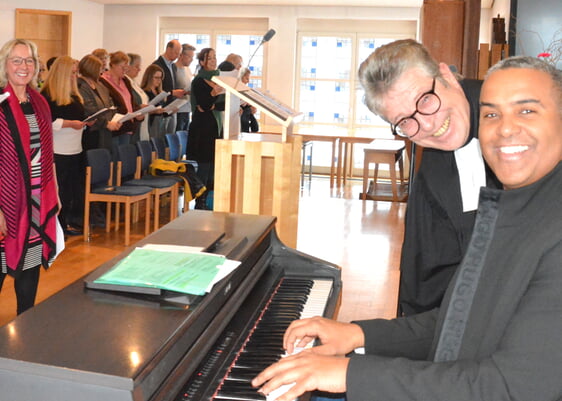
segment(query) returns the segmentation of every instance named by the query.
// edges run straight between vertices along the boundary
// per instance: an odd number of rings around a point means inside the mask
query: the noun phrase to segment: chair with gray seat
[[[118,186],[113,184],[113,165],[111,153],[105,148],[86,150],[86,161],[87,159],[85,186],[85,203],[83,233],[85,242],[89,240],[90,232],[90,207],[92,202],[102,202],[106,203],[106,224],[105,231],[110,232],[111,212],[111,204],[116,202],[116,205],[123,204],[125,207],[125,246],[130,245],[131,211],[131,206],[145,200],[145,236],[149,234],[150,230],[150,214],[151,206],[152,188],[145,186]],[[116,206],[115,219],[115,231],[119,230],[119,208]]]
[[[152,188],[154,211],[154,230],[159,229],[159,221],[160,201],[162,196],[169,196],[170,212],[170,221],[177,217],[177,208],[178,188],[177,181],[173,178],[154,176],[146,174],[142,175],[142,158],[139,154],[137,147],[132,144],[126,144],[118,146],[118,172],[117,177],[118,181],[118,185],[127,186],[147,186]]]

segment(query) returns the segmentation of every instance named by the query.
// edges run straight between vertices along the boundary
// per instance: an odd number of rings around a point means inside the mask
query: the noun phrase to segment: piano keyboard
[[[230,359],[226,374],[222,376],[214,394],[204,397],[201,387],[207,387],[204,376],[209,372],[214,371],[219,361],[224,359],[224,354],[233,340],[234,333],[226,333],[216,344],[214,352],[198,371],[197,377],[186,384],[178,401],[196,401],[210,399],[225,401],[249,401],[260,400],[267,401],[266,397],[259,393],[251,386],[250,381],[261,371],[284,356],[285,352],[283,348],[283,335],[289,325],[293,320],[317,316],[322,316],[332,289],[332,280],[317,280],[294,278],[284,278],[261,310],[261,314],[240,348],[236,348],[235,354]]]

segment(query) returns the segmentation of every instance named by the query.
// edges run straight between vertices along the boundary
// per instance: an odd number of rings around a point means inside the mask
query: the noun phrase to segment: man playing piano
[[[346,392],[348,401],[385,400],[456,400],[562,400],[562,348],[559,343],[562,330],[562,299],[559,292],[562,282],[562,72],[542,61],[528,57],[515,57],[500,62],[489,71],[480,96],[480,140],[484,157],[503,185],[503,190],[482,188],[474,231],[464,258],[448,288],[441,308],[421,314],[389,320],[379,319],[345,324],[317,317],[291,323],[284,337],[284,345],[290,354],[294,348],[317,339],[323,344],[285,358],[260,373],[251,383],[266,395],[282,385],[293,384],[289,391],[279,397],[279,401],[293,400],[306,391]],[[345,356],[358,347],[365,347],[366,355]]]

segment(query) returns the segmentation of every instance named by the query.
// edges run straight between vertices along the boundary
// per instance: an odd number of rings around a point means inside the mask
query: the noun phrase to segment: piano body
[[[283,325],[301,314],[290,309],[313,298],[305,294],[308,288],[324,285],[319,314],[332,318],[337,311],[342,287],[339,267],[283,246],[277,238],[274,217],[198,211],[190,211],[144,239],[135,246],[153,243],[200,246],[212,245],[211,251],[242,262],[234,272],[213,287],[210,293],[201,297],[178,297],[171,293],[149,294],[124,293],[88,288],[84,285],[106,271],[133,249],[129,248],[120,255],[102,265],[83,279],[78,280],[0,329],[0,399],[13,401],[64,401],[69,400],[92,401],[180,401],[217,399],[237,399],[261,399],[243,380],[274,359],[282,337]],[[264,337],[264,331],[276,338]],[[244,361],[240,368],[234,361]]]

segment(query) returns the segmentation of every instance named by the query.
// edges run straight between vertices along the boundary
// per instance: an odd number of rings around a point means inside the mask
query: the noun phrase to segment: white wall
[[[72,23],[71,56],[75,58],[80,58],[94,49],[102,46],[104,9],[103,5],[86,0],[0,0],[0,45],[13,38],[15,33],[15,8],[34,9],[68,11],[72,12]]]
[[[294,78],[297,32],[297,20],[303,18],[327,19],[383,20],[419,20],[419,8],[334,7],[265,6],[209,5],[185,6],[175,5],[143,6],[109,5],[105,7],[103,45],[110,51],[120,50],[141,54],[144,66],[151,62],[158,56],[159,50],[158,38],[160,17],[196,17],[269,18],[269,27],[277,31],[276,36],[268,43],[267,78],[264,86],[283,101],[291,105]]]

